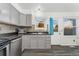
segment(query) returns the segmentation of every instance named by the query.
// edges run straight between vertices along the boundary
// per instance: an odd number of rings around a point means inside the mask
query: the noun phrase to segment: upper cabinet
[[[20,21],[19,25],[22,26],[26,26],[26,15],[21,13],[20,14]]]
[[[30,14],[24,14],[20,13],[20,26],[29,26],[27,27],[32,26],[32,15]]]
[[[11,8],[11,16],[10,14],[11,23],[14,24],[19,25],[19,13],[16,9],[16,7],[15,9],[12,5],[10,8]]]
[[[32,14],[26,14],[26,26],[32,26]]]
[[[9,23],[10,21],[10,4],[6,3],[0,3],[0,22],[5,22]]]
[[[24,14],[20,13],[17,9],[10,4],[8,3],[1,3],[0,6],[0,24],[2,21],[2,23],[14,25],[19,26],[26,26],[24,27],[28,26],[32,26],[32,14]]]

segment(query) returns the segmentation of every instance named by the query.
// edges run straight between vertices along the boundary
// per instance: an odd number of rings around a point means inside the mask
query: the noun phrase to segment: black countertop
[[[48,32],[29,32],[25,33],[20,33],[18,34],[27,35],[48,35]]]
[[[8,42],[12,42],[10,41],[14,40],[18,38],[21,38],[23,34],[24,35],[48,35],[48,32],[29,32],[25,33],[21,33],[17,34],[18,33],[12,33],[0,34],[0,40],[1,43],[0,46],[1,44],[0,48],[2,45],[9,44]],[[2,44],[1,40],[5,40]]]
[[[13,40],[18,39],[16,38],[21,38],[22,35],[19,35],[15,33],[16,34],[3,34],[1,35],[0,33],[0,50],[1,48],[1,47],[8,44]]]
[[[14,35],[10,36],[6,37],[7,36],[4,37],[0,37],[1,38],[7,39],[11,41],[21,37],[23,35]]]

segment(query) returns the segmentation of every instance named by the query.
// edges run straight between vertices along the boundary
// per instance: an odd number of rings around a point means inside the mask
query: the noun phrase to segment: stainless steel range
[[[0,39],[0,56],[9,56],[9,40],[1,38]]]

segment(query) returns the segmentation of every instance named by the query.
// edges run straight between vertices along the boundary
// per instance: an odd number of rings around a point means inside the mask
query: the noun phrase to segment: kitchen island
[[[22,38],[22,51],[25,49],[51,49],[51,36],[47,34],[38,34],[32,33],[34,34],[27,34],[27,33],[23,35]]]

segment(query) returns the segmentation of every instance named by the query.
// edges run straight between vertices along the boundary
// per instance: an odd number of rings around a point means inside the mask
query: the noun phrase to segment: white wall
[[[59,23],[59,34],[58,35],[51,35],[51,45],[68,45],[71,46],[71,45],[79,45],[79,12],[44,12],[43,16],[45,17],[53,16],[55,20],[59,20],[58,24]],[[77,25],[77,35],[76,36],[65,36],[63,35],[63,19],[64,17],[69,17],[70,18],[71,17],[71,18],[73,17],[73,18],[77,18],[77,24],[76,25]],[[75,40],[75,42],[73,42]],[[59,34],[60,34],[60,35]]]
[[[66,16],[64,17],[69,16],[79,16],[79,12],[44,12],[43,15],[46,16],[52,16],[57,17],[61,17]]]

